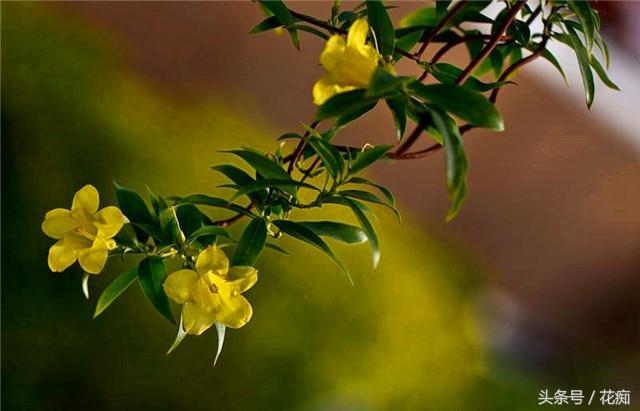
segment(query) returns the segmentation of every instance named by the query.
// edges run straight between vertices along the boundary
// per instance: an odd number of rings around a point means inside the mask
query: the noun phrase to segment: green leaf
[[[562,67],[559,62],[553,54],[546,48],[544,48],[541,54],[542,57],[549,62],[559,71],[563,78],[566,84],[567,83],[568,84],[567,78]],[[527,48],[531,51],[534,52],[537,50],[537,46],[535,50],[531,48]]]
[[[441,82],[447,84],[454,84],[463,71],[463,70],[449,63],[437,63],[431,66],[431,72],[434,77]],[[508,81],[487,83],[481,81],[475,77],[471,76],[464,82],[463,86],[479,92],[484,92],[489,91],[507,84],[511,84],[513,83]]]
[[[316,136],[311,136],[307,141],[321,159],[328,172],[334,179],[338,179],[342,174],[345,167],[343,158],[339,151],[330,143]]]
[[[96,307],[93,318],[97,317],[107,308],[137,279],[138,273],[138,266],[135,266],[117,277],[102,293],[99,298]]]
[[[246,150],[233,150],[224,152],[231,153],[241,158],[257,171],[261,175],[265,178],[270,179],[275,179],[286,180],[290,178],[286,171],[281,166],[270,159],[262,155],[252,151]]]
[[[297,222],[312,231],[319,236],[326,236],[345,243],[352,244],[358,244],[367,241],[367,237],[361,229],[357,227],[343,223],[327,221],[311,221],[307,222]]]
[[[247,225],[234,252],[234,254],[231,261],[233,265],[242,265],[251,266],[254,264],[263,248],[264,248],[267,236],[267,229],[265,221],[260,218],[255,218]]]
[[[279,19],[275,16],[270,16],[261,22],[251,29],[250,34],[255,34],[271,30],[283,26]]]
[[[340,196],[333,196],[323,200],[323,203],[328,204],[333,204],[345,206],[351,208],[353,202],[361,211],[370,214],[375,217],[375,214],[373,210],[365,204],[361,202],[344,197]]]
[[[589,55],[574,29],[569,25],[565,25],[568,35],[558,34],[557,38],[564,43],[573,49],[576,55],[582,78],[584,88],[587,107],[590,108],[593,102],[595,90],[593,75],[590,66]]]
[[[151,224],[153,220],[143,199],[135,192],[125,187],[118,185],[115,181],[113,182],[115,189],[119,207],[125,216],[133,223]],[[144,243],[148,237],[144,232],[136,228],[134,228],[139,239]]]
[[[329,39],[328,35],[310,26],[305,25],[301,24],[295,24],[293,27],[298,30],[302,31],[307,32],[321,38],[321,39],[326,40],[325,41]]]
[[[324,104],[320,106],[316,113],[315,118],[318,121],[329,118],[347,116],[360,111],[370,106],[378,100],[365,97],[366,90],[362,89],[357,89],[350,91],[337,94],[328,99]]]
[[[452,203],[445,220],[450,221],[457,215],[466,195],[466,187],[467,161],[461,136],[454,120],[438,109],[432,107],[431,112],[432,118],[436,127],[443,136],[445,152],[446,175],[449,198]]]
[[[367,15],[369,24],[374,31],[379,51],[382,56],[392,55],[395,45],[395,33],[393,25],[385,7],[381,0],[367,0]]]
[[[208,225],[210,226],[204,226],[200,228],[192,233],[187,237],[187,242],[192,242],[202,237],[207,236],[221,236],[226,238],[230,238],[228,233],[223,227]]]
[[[451,0],[436,0],[436,13],[439,17],[446,13],[447,10],[451,2]]]
[[[168,299],[163,288],[163,283],[167,275],[165,267],[161,258],[154,256],[149,256],[140,262],[138,270],[138,278],[142,291],[158,312],[171,322],[175,323]]]
[[[569,7],[576,15],[581,24],[582,31],[584,35],[586,43],[586,48],[587,56],[590,57],[594,42],[596,27],[596,22],[589,1],[581,0],[566,0]]]
[[[202,194],[194,194],[186,197],[179,198],[177,204],[182,204],[187,203],[197,205],[202,205],[214,207],[227,209],[248,216],[254,215],[244,207],[231,203],[227,200]]]
[[[334,253],[328,244],[310,229],[301,224],[292,221],[282,220],[276,220],[272,223],[284,233],[308,244],[318,249],[323,252],[328,256],[339,266],[349,279],[352,284],[353,282],[349,273],[342,262]]]
[[[251,176],[241,169],[232,165],[218,165],[210,167],[215,171],[218,171],[236,184],[241,185],[247,184],[253,182],[254,180]]]
[[[590,63],[596,73],[603,83],[608,87],[615,90],[619,91],[620,89],[607,75],[606,71],[592,54],[590,61]]]
[[[406,28],[413,27],[428,28],[435,27],[438,23],[440,19],[440,16],[436,8],[432,7],[424,7],[426,8],[421,8],[409,13],[402,18],[399,23],[399,27]]]
[[[171,238],[175,243],[180,244],[185,241],[186,237],[179,224],[177,219],[175,206],[161,211],[159,218],[160,222],[160,227],[165,237]]]
[[[164,232],[158,224],[150,224],[136,223],[132,223],[133,229],[139,229],[147,235],[152,238],[158,243],[166,244],[171,242],[171,237]]]
[[[357,153],[355,160],[351,163],[351,167],[349,171],[350,174],[355,174],[364,169],[378,160],[384,157],[387,153],[394,146],[388,145],[379,145],[362,151]]]
[[[383,195],[386,199],[389,204],[395,207],[396,202],[394,197],[391,191],[385,187],[379,184],[373,182],[367,179],[360,177],[351,177],[346,183],[359,184],[364,184],[369,185],[378,189]]]
[[[347,198],[343,198],[346,205],[349,206],[356,217],[358,219],[363,230],[368,239],[372,251],[373,267],[375,270],[379,264],[380,259],[379,242],[376,231],[364,213],[360,202]]]
[[[318,188],[310,184],[289,179],[284,180],[276,179],[260,179],[241,186],[237,185],[227,184],[218,186],[221,188],[231,188],[237,190],[236,192],[230,201],[231,201],[245,194],[251,193],[269,188],[278,188],[291,193],[291,190],[300,187],[311,189],[316,191],[320,191]]]
[[[282,253],[286,255],[287,255],[291,254],[286,250],[272,243],[267,242],[266,244],[265,242],[265,248],[269,248],[269,249]]]
[[[495,107],[489,100],[479,93],[461,86],[446,84],[439,84],[425,85],[416,81],[409,86],[413,93],[418,97],[477,126],[485,127],[502,132],[504,128],[502,117]]]
[[[406,129],[407,105],[408,98],[405,96],[389,97],[385,101],[391,112],[392,113],[396,129],[396,136],[398,141],[400,141]]]
[[[529,43],[529,40],[531,35],[529,25],[524,22],[519,20],[515,20],[513,24],[507,29],[507,34],[513,36],[517,43],[524,46]]]
[[[394,213],[399,221],[401,217],[399,211],[394,207],[388,203],[382,200],[374,194],[370,192],[361,190],[343,190],[338,192],[338,194],[344,196],[361,200],[385,206],[394,212]]]
[[[377,67],[372,77],[371,82],[364,97],[375,99],[385,98],[398,93],[406,93],[406,85],[413,81],[413,78],[408,77],[396,76],[390,73],[385,69],[381,67]]]
[[[183,204],[185,205],[178,206],[175,211],[179,227],[184,234],[187,237],[202,227],[204,222],[204,217],[198,208],[191,204]]]
[[[273,14],[288,30],[293,43],[298,50],[300,46],[298,34],[294,26],[295,20],[289,10],[284,3],[280,0],[270,0],[264,1],[264,0],[260,3]]]

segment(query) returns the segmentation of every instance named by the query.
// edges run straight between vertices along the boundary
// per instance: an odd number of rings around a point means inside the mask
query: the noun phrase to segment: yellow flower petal
[[[217,275],[222,276],[226,275],[229,269],[229,260],[224,252],[216,246],[210,246],[199,254],[196,263],[196,271],[201,274],[211,272]]]
[[[76,250],[75,250],[67,245],[64,240],[59,240],[49,249],[48,258],[48,265],[51,271],[56,272],[62,272],[70,266],[76,261]]]
[[[347,37],[347,46],[349,47],[360,48],[366,44],[366,40],[369,30],[369,25],[365,19],[358,19],[350,26]]]
[[[95,221],[94,223],[98,229],[98,236],[106,239],[114,237],[122,228],[126,221],[125,217],[119,208],[114,206],[109,206],[102,209],[95,214]]]
[[[216,318],[217,320],[227,327],[234,328],[240,328],[250,321],[252,314],[252,308],[249,302],[241,295],[229,298],[221,298],[221,310],[217,313]]]
[[[83,270],[91,274],[99,274],[103,269],[106,263],[108,256],[107,244],[104,240],[96,239],[92,247],[80,250],[77,253],[78,261]]]
[[[76,251],[91,248],[94,242],[87,238],[74,232],[67,232],[63,237],[66,246]]]
[[[341,86],[333,82],[331,76],[325,75],[319,80],[314,84],[313,90],[314,104],[321,105],[334,95],[340,93],[352,90],[356,88],[352,86]]]
[[[74,196],[71,209],[72,211],[79,210],[84,210],[89,214],[93,214],[98,210],[99,204],[99,195],[97,190],[93,185],[88,184],[81,188]]]
[[[320,62],[324,68],[328,71],[333,71],[340,62],[342,58],[345,48],[345,43],[344,38],[338,35],[334,35],[329,38],[326,44],[324,49],[320,56]]]
[[[77,223],[72,217],[70,211],[62,208],[58,208],[47,212],[41,227],[43,232],[48,236],[55,239],[61,239],[65,233],[72,230],[76,227]]]
[[[237,295],[246,291],[252,287],[257,282],[258,276],[258,271],[254,267],[248,266],[235,266],[230,268],[229,272],[226,279],[233,295]]]
[[[183,315],[183,323],[184,329],[188,334],[197,335],[201,334],[213,325],[216,320],[216,312],[205,310],[197,304],[191,302],[184,304],[182,313]]]
[[[178,304],[184,304],[189,300],[191,291],[194,285],[199,278],[199,276],[194,270],[184,269],[172,273],[168,276],[163,285],[165,292],[169,298]]]

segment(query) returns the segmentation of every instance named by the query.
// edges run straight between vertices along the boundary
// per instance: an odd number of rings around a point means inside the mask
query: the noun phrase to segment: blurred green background
[[[337,249],[354,272],[356,286],[350,286],[338,269],[315,250],[285,242],[294,255],[284,256],[266,250],[259,262],[260,281],[247,295],[254,308],[254,318],[243,330],[230,330],[217,368],[212,366],[216,343],[215,331],[187,339],[171,356],[164,356],[177,331],[151,308],[135,285],[98,319],[91,320],[97,294],[128,265],[112,261],[100,276],[91,279],[92,301],[86,302],[80,290],[80,269],[76,266],[60,274],[50,273],[45,262],[50,240],[40,232],[41,217],[51,208],[69,206],[74,191],[91,182],[100,190],[102,205],[115,204],[112,180],[142,191],[146,185],[162,195],[212,192],[221,181],[208,167],[224,158],[217,151],[243,144],[271,149],[274,133],[269,121],[250,109],[251,104],[212,99],[196,104],[178,103],[155,92],[123,65],[114,39],[90,27],[63,18],[40,4],[4,4],[2,10],[2,406],[7,410],[507,410],[536,408],[538,389],[556,384],[556,378],[527,372],[499,358],[487,347],[477,315],[477,292],[483,287],[475,260],[456,245],[426,235],[406,212],[402,225],[382,210],[379,225],[383,257],[380,269],[371,273],[367,245]],[[589,373],[572,381],[589,382]],[[340,218],[339,209],[323,211]]]

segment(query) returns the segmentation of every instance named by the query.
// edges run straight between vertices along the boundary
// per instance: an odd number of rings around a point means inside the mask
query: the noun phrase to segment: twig
[[[423,42],[420,48],[414,55],[419,62],[422,55],[430,43],[436,36],[462,9],[468,2],[468,0],[461,0],[453,6],[449,12],[445,15],[431,32],[427,36]]]

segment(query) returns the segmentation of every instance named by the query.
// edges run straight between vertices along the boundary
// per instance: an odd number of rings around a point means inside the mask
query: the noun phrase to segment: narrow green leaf
[[[391,96],[401,93],[406,93],[406,86],[415,79],[410,77],[396,76],[388,72],[385,68],[377,67],[373,75],[369,86],[365,95],[366,98],[375,99],[385,98]]]
[[[582,31],[584,35],[586,43],[586,48],[587,56],[590,57],[594,42],[596,27],[596,22],[589,1],[581,0],[567,0],[568,7],[576,14],[581,25]]]
[[[558,38],[573,49],[576,55],[578,62],[584,87],[587,107],[590,108],[594,99],[595,88],[593,76],[590,66],[589,57],[588,53],[574,29],[570,25],[565,25],[568,35],[569,36],[559,35]]]
[[[267,229],[265,221],[260,218],[255,218],[247,225],[234,252],[234,254],[231,261],[233,265],[242,265],[251,266],[254,264],[263,248],[264,248],[267,236]]]
[[[364,178],[360,177],[351,177],[346,183],[359,184],[364,184],[369,185],[378,189],[383,195],[386,199],[389,204],[395,207],[396,204],[395,199],[391,191],[385,187],[381,185]]]
[[[237,190],[230,202],[245,194],[251,193],[269,188],[278,188],[283,190],[289,192],[293,189],[300,187],[311,189],[316,191],[320,191],[318,188],[310,184],[289,179],[284,180],[276,179],[260,179],[244,185],[223,184],[218,187],[223,188],[231,188]]]
[[[137,193],[125,187],[118,185],[115,181],[113,182],[115,189],[119,207],[125,216],[133,223],[151,224],[153,220],[145,202]],[[138,238],[144,243],[148,237],[144,232],[138,229],[135,229]]]
[[[361,206],[357,201],[347,198],[343,198],[347,206],[349,206],[356,217],[359,221],[362,228],[368,239],[368,241],[372,251],[373,267],[375,270],[379,264],[380,259],[379,242],[376,231],[364,213]]]
[[[394,146],[388,145],[379,145],[371,148],[357,153],[355,159],[352,163],[349,173],[351,174],[355,174],[364,169],[378,160],[384,157],[387,153]]]
[[[398,141],[400,141],[406,129],[407,111],[407,102],[408,100],[406,96],[389,97],[385,101],[391,112],[392,113],[396,129],[396,136]]]
[[[218,171],[236,184],[241,185],[247,184],[253,182],[254,180],[251,176],[244,171],[239,168],[232,165],[228,165],[219,165],[210,167],[215,171]]]
[[[349,273],[342,262],[334,253],[328,244],[310,229],[296,222],[285,220],[276,220],[272,223],[286,234],[306,243],[318,249],[323,252],[333,260],[342,270],[347,276],[351,283],[353,282]]]
[[[542,52],[541,56],[546,60],[549,62],[559,71],[563,78],[566,84],[567,82],[568,85],[568,81],[563,69],[559,62],[553,54],[546,48],[542,51]],[[536,50],[528,49],[531,51],[535,51]]]
[[[307,140],[319,157],[321,158],[322,162],[331,176],[335,179],[342,175],[345,167],[343,158],[339,151],[330,143],[318,137],[312,136]]]
[[[97,317],[105,310],[137,279],[138,273],[138,265],[121,274],[103,291],[98,300],[93,318]]]
[[[393,211],[399,221],[401,218],[399,211],[395,207],[382,200],[374,194],[370,192],[361,190],[343,190],[338,192],[338,194],[344,196],[357,199],[384,206],[388,208]]]
[[[204,226],[195,231],[188,236],[187,242],[191,242],[196,240],[201,237],[206,236],[221,236],[226,238],[230,238],[229,233],[223,228],[218,226],[214,226],[208,225],[210,226]]]
[[[402,17],[399,23],[399,27],[406,28],[413,27],[428,28],[435,27],[438,23],[440,19],[440,15],[437,10],[437,7],[425,7],[416,10]]]
[[[227,209],[244,215],[252,216],[253,214],[244,207],[231,203],[227,200],[202,194],[195,194],[184,197],[178,198],[177,204],[183,204],[187,203],[197,205],[202,205],[214,207]]]
[[[142,291],[158,312],[171,322],[175,323],[168,299],[163,288],[163,283],[167,275],[165,267],[161,258],[153,256],[149,256],[140,262],[138,269],[138,278]]]
[[[198,208],[191,204],[184,204],[176,207],[175,211],[179,227],[184,234],[187,237],[202,227],[204,223],[204,217]]]
[[[436,0],[436,13],[438,16],[442,16],[447,10],[451,2],[451,0]]]
[[[477,126],[485,127],[499,131],[504,129],[503,121],[502,117],[496,108],[489,100],[479,93],[461,86],[446,84],[439,84],[425,85],[416,81],[409,86],[412,92],[418,97]]]
[[[350,91],[337,94],[333,96],[320,106],[316,113],[315,117],[317,121],[329,118],[346,116],[360,111],[370,106],[378,100],[365,97],[366,90],[362,89],[358,89]]]
[[[250,30],[250,34],[255,34],[271,30],[283,26],[279,19],[275,16],[270,16],[255,26]]]
[[[319,236],[324,236],[332,238],[336,240],[350,244],[358,244],[367,241],[367,237],[363,231],[359,228],[354,226],[338,222],[324,221],[310,221],[308,222],[298,222],[302,225],[312,231]]]
[[[283,1],[279,0],[270,0],[264,1],[264,0],[260,2],[266,8],[286,27],[289,32],[290,36],[295,47],[299,49],[300,47],[298,34],[294,26],[295,20],[289,10],[286,6]]]
[[[592,67],[598,76],[605,85],[610,88],[619,91],[620,89],[607,75],[606,71],[592,54],[590,61]]]
[[[385,7],[381,0],[366,0],[368,21],[375,34],[376,39],[380,54],[384,56],[390,55],[393,53],[395,45],[395,34],[393,25]]]
[[[286,250],[272,243],[267,242],[266,244],[265,242],[265,248],[269,248],[270,249],[281,253],[287,255],[291,254]]]
[[[261,175],[265,178],[272,179],[278,179],[285,180],[289,179],[289,175],[287,173],[281,166],[270,159],[262,155],[252,151],[246,150],[233,150],[224,152],[231,153],[241,158],[257,171]]]
[[[438,109],[432,107],[431,112],[432,118],[436,127],[442,135],[444,142],[447,185],[450,199],[452,205],[447,213],[446,220],[448,221],[452,220],[458,212],[466,194],[466,184],[467,162],[462,140],[455,121]]]
[[[451,64],[447,63],[437,63],[431,66],[432,70],[431,72],[434,77],[441,82],[447,84],[454,84],[463,71],[462,69]],[[486,83],[481,81],[474,76],[470,76],[465,82],[463,86],[479,92],[486,92],[503,86],[507,84],[513,84],[509,81]]]

